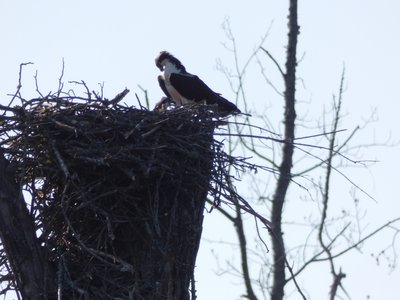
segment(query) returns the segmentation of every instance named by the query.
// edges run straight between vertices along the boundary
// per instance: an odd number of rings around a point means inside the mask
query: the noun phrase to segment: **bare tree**
[[[337,266],[337,259],[363,246],[364,242],[370,239],[383,230],[392,230],[394,239],[400,228],[393,226],[399,222],[400,218],[390,220],[370,232],[363,232],[354,228],[354,224],[360,224],[359,209],[356,203],[354,215],[343,211],[343,215],[330,214],[329,206],[334,196],[332,192],[332,173],[336,173],[345,180],[354,191],[363,195],[370,200],[374,198],[342,171],[342,167],[349,164],[365,167],[369,166],[367,161],[353,158],[354,150],[363,148],[367,145],[352,145],[354,138],[364,126],[359,126],[347,132],[341,129],[345,73],[343,68],[338,94],[333,99],[330,117],[325,111],[323,123],[317,128],[316,134],[302,136],[296,134],[296,125],[304,122],[296,118],[296,84],[298,80],[296,73],[297,59],[297,41],[299,34],[299,26],[297,18],[297,0],[289,0],[288,33],[285,67],[283,69],[278,61],[263,45],[265,37],[243,65],[239,65],[239,57],[236,40],[228,25],[224,27],[230,44],[226,47],[233,53],[235,70],[233,74],[224,67],[220,67],[227,77],[236,96],[236,100],[247,109],[250,105],[246,97],[244,76],[250,64],[255,61],[260,67],[261,75],[267,84],[283,100],[284,110],[282,119],[283,127],[282,133],[275,131],[266,115],[247,117],[244,122],[232,124],[233,130],[239,133],[236,139],[231,139],[231,151],[242,150],[245,156],[251,156],[267,167],[271,176],[266,180],[261,180],[259,175],[251,176],[253,192],[258,200],[254,205],[259,216],[269,213],[272,224],[269,230],[271,238],[272,253],[261,254],[260,251],[269,252],[265,247],[250,250],[247,241],[255,237],[245,235],[245,227],[250,225],[242,219],[243,211],[237,206],[232,213],[224,207],[218,209],[235,226],[241,255],[241,271],[235,270],[235,274],[243,277],[246,297],[254,300],[261,296],[265,299],[279,300],[284,299],[289,283],[293,283],[302,298],[306,300],[306,293],[296,280],[298,276],[308,270],[311,264],[328,263],[328,269],[332,276],[332,281],[326,292],[332,300],[337,298],[339,289],[346,295],[342,282],[346,275],[344,269]],[[299,198],[302,190],[317,206],[317,212],[314,208],[309,214],[314,214],[307,225],[309,232],[301,230],[304,235],[303,243],[298,245],[288,244],[284,234],[285,206],[290,206],[288,194],[292,184],[301,192],[295,192]],[[263,66],[265,60],[269,60],[277,69],[284,83],[283,92],[272,83]],[[252,255],[263,258],[263,266],[256,266],[252,261]],[[257,227],[258,244],[265,246]],[[371,143],[367,146],[379,146],[386,143]],[[266,205],[270,208],[269,212],[262,211]],[[256,128],[263,134],[254,134]],[[254,123],[263,124],[262,129]],[[309,243],[313,238],[318,243]],[[354,204],[358,201],[354,195]],[[273,192],[270,185],[274,185]],[[251,267],[259,269],[254,271]],[[394,244],[390,241],[389,246]]]

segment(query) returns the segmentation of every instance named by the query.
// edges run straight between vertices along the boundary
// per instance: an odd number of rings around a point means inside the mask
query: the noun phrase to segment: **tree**
[[[338,259],[355,250],[362,248],[364,242],[370,239],[383,230],[394,230],[394,239],[400,228],[392,226],[399,222],[400,218],[390,220],[373,230],[365,233],[356,228],[360,221],[357,192],[369,200],[374,199],[368,193],[341,170],[344,165],[368,166],[368,161],[352,158],[355,149],[361,149],[364,145],[352,146],[353,140],[363,126],[356,127],[347,134],[341,128],[345,72],[343,68],[338,94],[333,98],[331,116],[324,112],[324,120],[316,134],[302,136],[296,133],[296,125],[306,125],[296,117],[296,84],[299,80],[296,74],[297,58],[297,42],[299,31],[296,0],[289,0],[288,35],[285,67],[283,68],[271,53],[263,47],[264,38],[251,56],[240,67],[236,42],[228,24],[225,28],[230,45],[226,47],[234,53],[235,71],[233,75],[225,67],[220,68],[226,75],[236,96],[237,101],[247,108],[244,76],[250,63],[256,60],[266,81],[284,102],[283,123],[282,133],[275,131],[267,115],[259,115],[259,122],[247,117],[246,122],[232,125],[232,130],[239,133],[237,139],[231,139],[231,151],[242,151],[244,157],[255,156],[257,163],[268,166],[271,176],[264,180],[259,178],[263,176],[258,174],[251,177],[253,195],[244,196],[244,198],[256,198],[253,206],[257,212],[254,216],[267,214],[265,207],[270,209],[269,213],[272,224],[269,229],[270,235],[271,255],[261,253],[267,250],[261,237],[256,222],[256,229],[260,247],[249,247],[246,241],[254,235],[246,236],[245,226],[251,226],[243,220],[243,212],[239,204],[231,213],[225,206],[219,209],[235,228],[239,245],[242,271],[230,270],[236,274],[242,276],[245,288],[245,298],[257,299],[262,295],[264,299],[280,300],[284,299],[289,283],[293,283],[302,298],[306,299],[306,293],[296,280],[313,264],[326,262],[332,278],[331,286],[326,288],[330,299],[337,298],[339,288],[346,294],[342,281],[346,277],[345,270],[337,266]],[[300,194],[301,190],[314,202],[318,209],[307,204],[308,214],[306,222],[309,232],[299,229],[304,235],[304,241],[297,244],[289,243],[285,237],[291,229],[285,229],[290,221],[286,220],[284,207],[290,206],[291,188],[294,184],[298,190],[294,193]],[[353,189],[355,208],[354,216],[345,210],[340,216],[329,210],[330,204],[333,200],[332,173],[340,175]],[[263,65],[265,59],[270,60],[277,69],[284,83],[284,88],[282,92],[269,80]],[[257,266],[251,261],[254,256],[262,259],[263,265]],[[262,134],[254,134],[254,130],[259,130]],[[316,243],[308,242],[315,238]],[[271,193],[271,185],[275,186]],[[293,230],[300,228],[292,226]],[[298,212],[302,216],[306,213]]]

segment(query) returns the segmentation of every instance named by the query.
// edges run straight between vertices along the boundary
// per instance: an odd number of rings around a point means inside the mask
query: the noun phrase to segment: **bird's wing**
[[[158,82],[160,87],[164,93],[167,97],[168,98],[172,98],[169,93],[167,89],[165,84],[165,80],[163,76],[161,75],[159,75],[158,78]]]
[[[189,73],[183,74],[172,73],[169,80],[172,86],[184,97],[189,100],[197,102],[205,100],[207,104],[217,104],[219,110],[223,115],[234,114],[240,113],[240,110],[232,103],[217,93],[212,90],[198,77]]]
[[[213,91],[197,76],[190,74],[184,74],[172,73],[169,79],[172,86],[184,97],[189,100],[197,101],[207,100],[208,104],[216,103],[214,99],[217,94]]]

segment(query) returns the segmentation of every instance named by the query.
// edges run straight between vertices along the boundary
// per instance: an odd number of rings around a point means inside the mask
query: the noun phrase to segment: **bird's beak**
[[[155,65],[161,70],[159,71],[163,71],[163,69],[164,67],[160,64]]]

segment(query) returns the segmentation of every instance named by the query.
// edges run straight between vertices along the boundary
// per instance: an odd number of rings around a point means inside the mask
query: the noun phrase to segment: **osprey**
[[[161,88],[167,97],[173,100],[177,106],[183,106],[181,105],[200,103],[212,105],[216,105],[218,111],[224,116],[231,114],[236,114],[241,112],[236,106],[236,105],[230,102],[219,94],[210,89],[198,76],[188,73],[180,61],[168,52],[163,50],[155,59],[156,66],[164,73],[158,76],[158,81]]]
[[[168,110],[168,108],[172,106],[175,103],[171,98],[167,97],[162,97],[160,101],[156,103],[156,104],[153,110],[154,111],[162,112]]]

